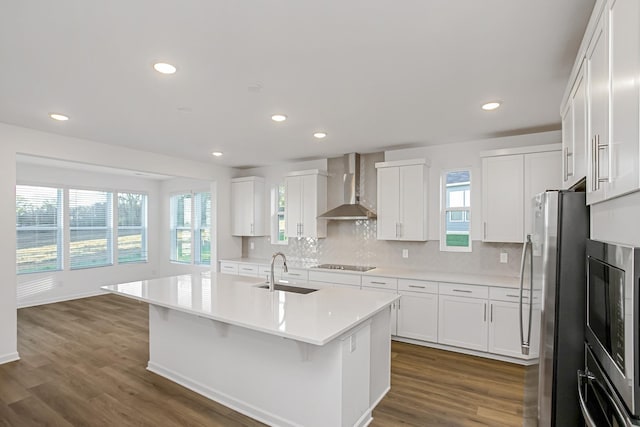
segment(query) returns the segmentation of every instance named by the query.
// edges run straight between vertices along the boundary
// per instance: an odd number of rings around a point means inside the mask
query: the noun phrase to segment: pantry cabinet
[[[378,204],[377,217],[377,240],[427,241],[427,203],[428,169],[427,163],[424,159],[414,160],[376,163],[377,173],[377,200]]]
[[[317,216],[325,212],[327,203],[327,173],[319,170],[307,170],[288,173],[285,179],[285,200],[286,222],[285,229],[287,237],[295,237],[322,238],[326,237],[326,231],[327,227],[326,220],[318,219]]]
[[[487,151],[482,153],[482,211],[483,215],[482,234],[484,242],[524,242],[525,236],[531,233],[530,203],[533,196],[540,192],[551,189],[559,189],[562,183],[561,168],[561,144],[545,145],[512,149]]]
[[[265,234],[264,220],[265,194],[264,180],[262,177],[250,177],[236,178],[231,180],[231,197],[232,235],[237,236],[261,236]]]

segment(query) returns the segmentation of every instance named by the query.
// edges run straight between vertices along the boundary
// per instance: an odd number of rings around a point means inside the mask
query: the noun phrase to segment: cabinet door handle
[[[493,304],[491,304],[490,309],[490,321],[492,324],[493,320]]]
[[[254,225],[252,222],[250,225],[251,234],[254,234]]]
[[[304,223],[301,223],[300,226],[300,235],[303,236],[304,234]]]
[[[569,162],[569,157],[571,157],[573,161],[573,153],[570,153],[568,147],[565,147],[564,152],[564,167],[565,165],[564,171],[565,171],[564,175],[564,179],[566,182],[570,176],[571,178],[574,174],[573,169],[570,173],[569,171],[569,167],[570,163]]]
[[[286,273],[290,276],[301,276],[301,274],[297,273]]]
[[[488,304],[484,303],[484,322],[486,322],[487,318],[487,305]]]
[[[520,298],[519,297],[519,295],[517,295],[507,294],[506,297]],[[521,297],[524,299],[528,299],[530,297],[525,296]]]
[[[454,289],[451,291],[455,292],[466,293],[472,293],[472,291],[470,290],[466,290]]]
[[[608,144],[600,144],[599,137],[599,135],[597,135],[597,140],[596,147],[598,154],[597,156],[598,160],[598,165],[600,162],[600,151],[604,150],[608,150],[607,156],[610,157],[609,146]],[[599,187],[599,183],[604,182],[608,182],[610,177],[610,170],[608,170],[608,173],[606,177],[601,177],[599,171],[599,166],[598,168],[598,189]]]
[[[485,239],[486,241],[487,235],[487,224],[485,220],[483,223],[483,239]]]
[[[373,281],[369,282],[372,284],[387,285],[387,282]]]
[[[410,285],[408,287],[412,288],[425,289],[426,287],[426,286]]]

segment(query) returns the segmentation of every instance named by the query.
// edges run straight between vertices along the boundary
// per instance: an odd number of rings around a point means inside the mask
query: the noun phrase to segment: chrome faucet
[[[285,273],[288,272],[288,269],[286,261],[286,257],[284,253],[280,252],[273,253],[270,269],[269,291],[272,292],[274,291],[275,278],[274,277],[274,265],[275,261],[278,256],[282,256],[283,260],[283,268]]]

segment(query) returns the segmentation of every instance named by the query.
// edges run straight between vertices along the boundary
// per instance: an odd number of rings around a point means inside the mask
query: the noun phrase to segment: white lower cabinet
[[[439,301],[438,324],[438,343],[443,344],[470,349],[482,351],[487,351],[488,347],[488,337],[487,335],[488,323],[487,319],[488,303],[486,299],[479,299],[446,295],[439,295]]]
[[[399,302],[398,313],[397,335],[401,337],[409,338],[433,342],[437,342],[438,338],[438,295],[434,294],[414,292],[408,292],[400,291],[401,298]]]
[[[490,306],[489,345],[488,350],[492,353],[515,357],[523,357],[521,350],[519,314],[519,304],[515,303],[499,301],[491,301]],[[528,311],[528,304],[526,308]]]

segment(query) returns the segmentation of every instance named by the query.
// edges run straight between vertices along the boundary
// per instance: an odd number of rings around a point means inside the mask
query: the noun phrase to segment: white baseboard
[[[14,353],[9,353],[4,355],[0,355],[0,365],[3,364],[19,360],[20,358],[18,352],[12,352]]]
[[[412,344],[459,353],[485,358],[527,366],[533,365],[539,362],[539,358],[531,359],[521,359],[484,352],[468,349],[429,342],[394,336],[393,335],[392,340]]]
[[[97,290],[91,290],[93,291],[68,295],[49,298],[41,299],[43,300],[30,301],[22,303],[18,300],[17,307],[18,309],[23,308],[61,302],[90,297],[106,294],[108,293],[99,289]]]
[[[207,386],[195,380],[186,377],[162,366],[150,361],[148,363],[147,370],[170,380],[207,398],[217,402],[236,411],[268,425],[286,427],[304,427],[290,421],[268,412]]]

